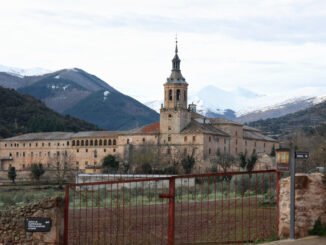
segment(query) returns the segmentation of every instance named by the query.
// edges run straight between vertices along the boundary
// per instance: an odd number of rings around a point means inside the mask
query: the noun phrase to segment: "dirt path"
[[[326,245],[326,237],[311,236],[305,238],[294,240],[285,240],[272,242],[268,243],[263,243],[266,245]]]

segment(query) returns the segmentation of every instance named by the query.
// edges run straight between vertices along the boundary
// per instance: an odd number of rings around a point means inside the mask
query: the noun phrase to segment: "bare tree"
[[[213,159],[211,159],[211,163],[212,163],[214,168],[215,166],[218,171],[218,167],[221,167],[223,170],[223,172],[227,172],[227,170],[231,168],[231,166],[235,164],[235,158],[229,153],[221,153],[219,149]]]
[[[142,169],[145,165],[149,166],[149,165],[153,168],[157,168],[161,167],[160,165],[159,148],[158,146],[147,144],[143,144],[145,145],[136,146],[130,145],[129,148],[128,162],[129,166],[133,169]]]
[[[49,168],[53,171],[57,182],[59,184],[59,188],[63,188],[63,184],[68,175],[72,173],[75,160],[74,156],[66,151],[57,151],[50,159],[50,164]]]

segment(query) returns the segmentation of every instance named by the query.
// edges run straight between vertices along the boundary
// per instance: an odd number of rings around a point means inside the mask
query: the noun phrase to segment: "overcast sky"
[[[161,98],[163,85],[170,73],[171,63],[174,53],[174,36],[178,34],[182,73],[190,85],[189,89],[193,93],[210,84],[229,90],[238,87],[244,87],[259,93],[267,94],[289,89],[311,87],[308,89],[317,91],[326,86],[326,1],[322,0],[162,0],[119,0],[115,1],[103,0],[11,0],[1,2],[0,13],[0,64],[23,68],[41,67],[53,70],[76,67],[80,68],[99,77],[120,91],[143,101]]]

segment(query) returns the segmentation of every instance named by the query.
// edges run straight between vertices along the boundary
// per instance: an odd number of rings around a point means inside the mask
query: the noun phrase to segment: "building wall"
[[[187,90],[188,84],[180,83],[182,84],[165,84],[164,87],[164,107],[167,108],[172,108],[179,107],[184,108],[186,109],[188,104],[187,101]],[[180,98],[178,101],[176,98],[177,94],[177,90],[180,90]],[[170,89],[172,92],[172,99],[170,99],[169,93]]]
[[[228,131],[233,137],[226,137],[199,133],[185,134],[175,134],[131,135],[123,135],[111,137],[75,138],[68,140],[49,140],[27,141],[0,141],[0,159],[9,159],[11,155],[12,160],[2,160],[2,169],[7,170],[10,165],[15,166],[17,170],[22,170],[28,168],[34,163],[39,163],[48,168],[54,161],[54,157],[58,154],[67,154],[72,163],[72,167],[78,169],[85,169],[86,166],[100,166],[104,157],[110,154],[117,156],[121,160],[127,159],[128,155],[128,149],[127,145],[130,144],[137,146],[152,144],[160,146],[162,155],[165,159],[173,159],[177,160],[186,155],[194,154],[197,161],[200,162],[214,158],[218,149],[222,153],[229,152],[235,156],[242,152],[247,151],[250,155],[255,149],[258,154],[263,152],[270,154],[273,144],[277,150],[279,145],[275,142],[253,140],[240,138],[242,134],[240,127],[228,127]],[[93,145],[89,145],[92,139]],[[104,146],[104,139],[107,143]],[[77,146],[77,140],[80,142]],[[85,144],[88,139],[88,145]],[[103,143],[100,145],[100,139]],[[109,140],[112,140],[109,146]],[[94,144],[96,139],[97,145]]]
[[[178,108],[176,109],[172,108],[162,108],[160,114],[160,132],[163,133],[179,133],[190,123],[191,119],[191,112],[186,109]]]
[[[0,158],[12,158],[12,160],[5,160],[3,166],[2,164],[3,169],[8,169],[10,165],[14,166],[18,169],[23,169],[28,168],[34,163],[41,163],[47,167],[50,161],[57,152],[63,152],[71,150],[70,142],[66,140],[42,140],[33,141],[4,141],[0,142]]]

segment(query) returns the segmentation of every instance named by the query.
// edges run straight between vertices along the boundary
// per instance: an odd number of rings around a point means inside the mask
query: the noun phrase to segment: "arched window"
[[[180,89],[177,89],[176,98],[179,102],[180,99]]]
[[[127,144],[131,143],[130,142],[129,138],[128,140],[127,138]]]
[[[86,140],[85,143],[86,146],[88,146],[88,140]]]
[[[80,141],[78,139],[77,141],[77,146],[81,145],[80,144]]]
[[[112,142],[110,138],[108,141],[108,145],[112,145]]]
[[[95,146],[99,145],[98,144],[97,138],[94,143]]]
[[[116,140],[114,138],[113,143],[113,145],[116,145]]]
[[[68,147],[69,145],[69,141],[68,140],[66,144],[67,144]]]
[[[172,118],[172,115],[170,114],[169,113],[168,118]]]
[[[145,143],[145,138],[142,139],[143,143]]]
[[[170,89],[169,92],[169,100],[172,100],[172,89]]]
[[[107,140],[105,138],[104,142],[104,146],[108,145],[107,144]]]
[[[90,140],[90,146],[93,146],[93,140]]]
[[[184,92],[184,101],[188,100],[187,99],[187,94],[185,90]]]
[[[75,146],[75,140],[72,141],[72,146]]]
[[[184,142],[187,142],[187,136],[184,136]]]
[[[84,146],[84,140],[81,140],[81,146]]]
[[[99,140],[99,145],[102,146],[102,139]]]

